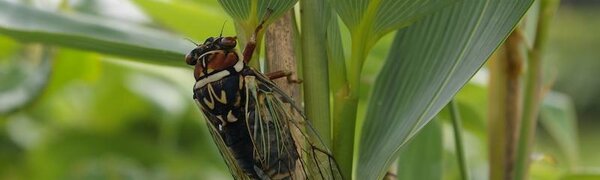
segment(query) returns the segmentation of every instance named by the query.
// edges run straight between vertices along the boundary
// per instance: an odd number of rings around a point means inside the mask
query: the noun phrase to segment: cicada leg
[[[254,32],[249,39],[249,40],[246,45],[243,52],[243,60],[246,64],[247,63],[250,61],[254,51],[256,47],[256,39],[261,29],[262,31],[263,26],[272,13],[273,10],[271,9],[267,9],[266,16],[265,14],[264,18],[256,28]]]
[[[276,71],[265,74],[270,80],[273,80],[285,77],[287,78],[288,82],[293,83],[302,83],[302,80],[297,78],[295,78],[291,75],[293,74],[292,71],[286,70],[278,70],[280,71]]]

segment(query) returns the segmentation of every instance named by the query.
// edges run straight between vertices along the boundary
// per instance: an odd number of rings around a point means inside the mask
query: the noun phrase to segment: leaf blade
[[[188,2],[170,2],[158,1],[138,0],[134,0],[134,2],[155,21],[159,24],[163,25],[170,29],[172,29],[198,41],[204,41],[207,37],[218,36],[223,25],[223,35],[234,35],[234,30],[231,21],[227,22],[228,17],[218,6],[207,4],[207,2],[198,2],[194,3]]]
[[[383,175],[384,171],[400,148],[439,112],[483,64],[490,55],[506,37],[523,15],[533,1],[492,1],[466,0],[451,6],[426,18],[407,28],[398,32],[390,54],[375,84],[362,131],[359,147],[358,169],[376,173],[358,173],[358,179],[374,179]]]
[[[368,44],[374,44],[381,37],[387,33],[400,28],[407,26],[416,20],[437,10],[457,0],[443,0],[433,1],[411,0],[332,0],[332,3],[343,21],[350,30],[354,36],[362,36],[369,37],[369,41]]]
[[[131,24],[95,17],[80,15],[68,15],[44,11],[18,4],[0,1],[0,32],[19,40],[40,42],[88,50],[110,54],[134,58],[152,63],[183,66],[186,63],[181,63],[184,54],[194,46],[190,43],[185,41],[182,37],[178,37],[164,32]]]

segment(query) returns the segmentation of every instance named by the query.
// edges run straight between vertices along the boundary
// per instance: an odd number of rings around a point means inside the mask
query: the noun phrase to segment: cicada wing
[[[292,152],[286,150],[290,148],[295,148],[296,156],[300,156],[296,162],[294,171],[290,172],[293,179],[342,179],[339,168],[330,151],[324,144],[310,123],[306,120],[304,115],[300,108],[295,105],[292,99],[275,86],[276,85],[263,75],[254,70],[257,78],[249,76],[245,78],[246,87],[250,93],[247,94],[254,98],[248,99],[256,101],[256,117],[258,122],[272,122],[277,125],[278,134],[277,138],[281,141],[277,145],[281,146],[282,152]],[[291,133],[291,141],[286,140],[287,135]],[[266,137],[255,137],[257,142],[261,139]]]
[[[218,129],[214,125],[209,122],[214,121],[219,121],[218,118],[213,115],[209,112],[205,111],[200,104],[197,99],[194,99],[200,108],[205,119],[206,125],[213,139],[219,150],[219,152],[225,161],[228,168],[234,179],[239,180],[250,180],[251,178],[246,174],[244,172],[239,166],[236,161],[232,153],[226,145],[222,137],[219,133]]]

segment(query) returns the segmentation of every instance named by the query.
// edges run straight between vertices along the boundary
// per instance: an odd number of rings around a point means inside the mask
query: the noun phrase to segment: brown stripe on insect
[[[217,52],[208,52],[212,54],[210,54],[205,56],[206,61],[195,65],[195,68],[194,75],[197,81],[198,80],[205,75],[216,71],[220,71],[226,69],[235,65],[238,61],[239,60],[235,52],[215,51]]]

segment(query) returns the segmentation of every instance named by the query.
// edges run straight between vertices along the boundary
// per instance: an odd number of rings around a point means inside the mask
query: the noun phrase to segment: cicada
[[[330,152],[317,135],[300,108],[296,105],[292,99],[281,90],[271,81],[272,77],[266,75],[247,65],[250,60],[256,44],[255,39],[262,26],[263,22],[257,29],[246,45],[241,59],[235,49],[237,42],[236,37],[209,37],[186,55],[185,59],[187,64],[194,66],[194,75],[196,82],[193,88],[194,99],[203,113],[212,136],[232,174],[235,179],[342,179],[338,166]]]

